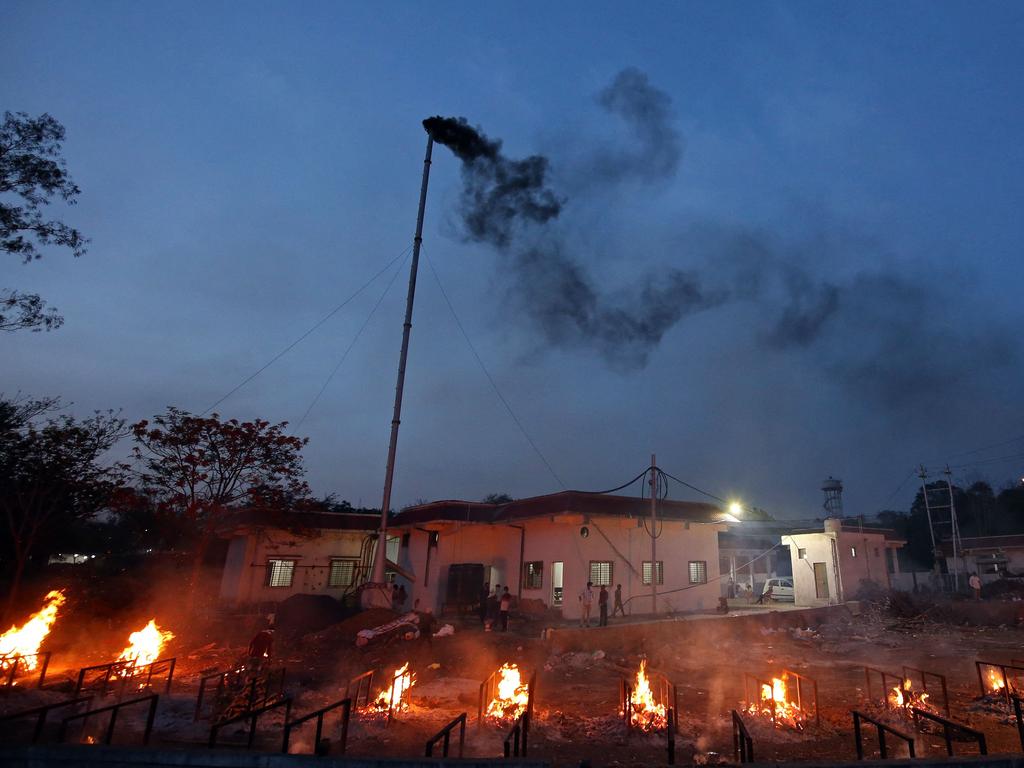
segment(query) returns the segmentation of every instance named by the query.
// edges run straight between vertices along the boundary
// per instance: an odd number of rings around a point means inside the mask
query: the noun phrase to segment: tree
[[[34,118],[23,112],[5,112],[0,132],[0,194],[10,200],[21,198],[16,202],[4,202],[0,196],[0,250],[19,256],[25,264],[41,257],[41,246],[68,247],[76,258],[85,253],[88,240],[76,229],[58,220],[43,218],[43,208],[57,196],[73,206],[80,191],[69,175],[62,154],[62,142],[65,136],[64,126],[46,113]],[[54,309],[45,309],[45,303],[38,295],[20,293],[12,289],[2,289],[0,293],[0,331],[54,329],[64,321]]]
[[[303,478],[301,450],[308,440],[284,434],[287,422],[273,425],[263,419],[244,423],[234,419],[223,421],[215,412],[208,417],[196,416],[170,406],[165,414],[131,425],[136,444],[134,454],[141,466],[140,478],[144,491],[151,494],[162,510],[176,518],[192,535],[195,547],[190,589],[192,601],[199,581],[203,558],[214,538],[223,529],[233,513],[248,508],[279,514],[308,499],[309,489]]]
[[[60,406],[56,399],[0,399],[0,508],[8,535],[4,537],[12,568],[5,617],[14,606],[29,559],[51,535],[74,522],[91,518],[105,507],[122,482],[125,468],[121,465],[100,463],[105,453],[125,434],[124,421],[113,412],[97,413],[91,418],[80,421],[69,415],[53,417],[40,424],[38,418]]]

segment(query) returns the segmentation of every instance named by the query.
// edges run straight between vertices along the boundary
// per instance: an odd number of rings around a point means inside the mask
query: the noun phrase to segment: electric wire
[[[694,491],[724,504],[729,504],[726,500],[721,497],[699,488],[668,473],[663,473],[669,478]]]
[[[311,327],[283,349],[257,370],[242,381],[201,413],[200,416],[204,416],[226,400],[258,376],[291,350],[346,306],[402,258],[413,248],[410,244],[400,253],[352,294],[320,319]]]
[[[572,490],[571,493],[590,494],[597,495],[613,493],[633,485],[636,481],[646,476],[650,469],[646,467],[643,471],[627,482],[621,485],[611,489],[598,491],[578,490]]]
[[[430,258],[425,251],[421,251],[455,322],[478,364],[510,416],[534,451],[557,483],[560,488],[565,489],[565,485],[527,431],[507,400],[501,392],[477,351],[457,314],[451,301]]]
[[[324,393],[331,381],[337,373],[388,293],[407,262],[404,258],[392,275],[385,288],[360,327],[351,340],[338,362],[334,367],[296,425],[296,430],[302,425]]]

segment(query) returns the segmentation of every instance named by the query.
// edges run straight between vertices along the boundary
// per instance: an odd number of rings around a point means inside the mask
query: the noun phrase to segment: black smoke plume
[[[488,139],[479,129],[472,128],[464,118],[445,118],[436,116],[423,121],[424,127],[435,141],[448,147],[462,162],[463,187],[461,204],[463,220],[469,237],[473,240],[487,242],[501,248],[509,246],[517,223],[529,222],[541,224],[557,217],[562,209],[562,201],[545,186],[549,160],[537,155],[521,160],[510,160],[501,153],[501,141]]]
[[[537,325],[548,343],[564,347],[593,347],[617,367],[643,366],[666,332],[685,316],[725,301],[725,293],[706,291],[695,273],[674,269],[641,277],[638,285],[610,294],[597,286],[587,263],[572,246],[565,230],[554,226],[566,201],[547,187],[549,160],[538,154],[519,161],[503,156],[500,141],[490,139],[478,128],[473,128],[465,118],[431,117],[423,125],[434,140],[448,147],[462,162],[461,216],[467,239],[494,245],[513,268],[511,297]],[[678,166],[682,143],[671,122],[671,101],[667,94],[652,87],[643,73],[633,68],[624,70],[596,98],[601,107],[621,118],[631,137],[628,151],[601,152],[601,164],[591,168],[592,181],[605,184],[633,176],[648,180],[672,175]]]

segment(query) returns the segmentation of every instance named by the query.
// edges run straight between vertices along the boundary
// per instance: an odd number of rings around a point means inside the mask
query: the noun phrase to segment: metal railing
[[[784,681],[791,677],[795,682],[795,686],[786,685],[786,695],[788,699],[789,691],[794,689],[796,696],[796,706],[805,722],[813,718],[814,724],[820,727],[820,712],[817,681],[812,678],[784,668],[780,679]],[[777,724],[777,702],[774,695],[774,689],[771,680],[763,680],[752,674],[744,673],[744,709],[749,711],[752,706],[759,712],[762,706],[761,691],[766,687],[773,692],[768,700],[771,704],[771,711],[770,716],[773,724]],[[805,687],[810,687],[811,701],[813,705],[813,716],[805,706],[806,694]],[[754,689],[751,693],[751,683]]]
[[[477,728],[481,727],[486,716],[487,708],[498,690],[498,682],[501,676],[499,668],[480,684],[479,693],[477,721]],[[528,697],[526,711],[532,714],[533,708],[534,695],[536,688],[536,671],[530,675],[527,685],[527,693]]]
[[[110,711],[110,716],[103,741],[103,745],[110,745],[112,740],[119,712],[125,708],[145,703],[150,704],[143,734],[143,745],[148,745],[154,722],[160,694],[150,694],[145,696],[116,703],[102,708],[90,710],[63,718],[57,738],[58,743],[64,742],[67,733],[68,725],[71,721],[79,719],[83,720],[83,727],[91,716]]]
[[[667,765],[675,765],[675,738],[677,726],[677,713],[675,709],[671,707],[667,709],[666,730]]]
[[[36,664],[39,668],[39,677],[34,687],[42,689],[52,653],[48,651],[31,654],[13,654],[5,656],[0,656],[0,671],[5,677],[5,681],[2,687],[10,688],[16,685],[18,667],[27,659],[36,659]]]
[[[373,679],[375,672],[373,668],[357,676],[350,679],[347,684],[345,698],[351,698],[355,709],[360,708],[360,700],[362,697],[362,706],[368,706],[371,700],[371,691]],[[352,693],[353,683],[356,691]]]
[[[530,719],[530,712],[524,711],[515,721],[512,728],[504,739],[503,745],[504,755],[506,758],[513,757],[527,756]]]
[[[208,748],[216,748],[218,735],[221,729],[229,725],[247,720],[249,721],[249,730],[245,749],[252,749],[255,738],[256,730],[259,717],[267,712],[281,707],[285,708],[284,720],[286,724],[290,718],[292,699],[288,697],[275,702],[263,705],[257,709],[247,711],[230,718],[214,723],[211,727],[208,743]]]
[[[11,721],[34,716],[38,716],[37,722],[33,732],[32,743],[37,743],[41,736],[48,715],[50,711],[68,706],[73,706],[85,703],[90,704],[94,696],[84,696],[53,703],[0,716],[0,722]]]
[[[678,730],[679,705],[678,688],[664,673],[648,671],[647,675],[651,688],[655,703],[664,706],[667,713],[670,709],[673,714],[673,726]],[[620,710],[623,714],[625,724],[627,731],[632,729],[632,696],[633,686],[631,680],[623,678],[620,682]]]
[[[1017,694],[1012,694],[1011,698],[1013,706],[1018,735],[1021,745],[1022,751],[1024,751],[1024,714],[1022,714],[1022,702]]]
[[[754,758],[753,744],[752,739],[740,715],[736,710],[732,710],[731,715],[733,730],[734,758],[735,762],[740,763],[748,763],[753,762]]]
[[[948,756],[954,756],[952,741],[953,733],[959,733],[977,742],[980,755],[987,755],[987,747],[986,738],[983,733],[964,724],[956,722],[936,714],[914,707],[911,711],[915,717],[922,717],[937,723],[943,727],[943,735]]]
[[[77,696],[84,691],[95,691],[98,685],[98,695],[105,696],[115,685],[119,686],[118,697],[122,696],[127,683],[134,677],[136,664],[135,659],[129,660],[119,660],[106,664],[90,666],[80,669],[73,695]],[[87,673],[98,671],[102,673],[96,679],[86,682]],[[111,683],[112,677],[115,682]]]
[[[1001,693],[1009,706],[1010,702],[1010,696],[1018,690],[1017,679],[1024,674],[1024,666],[1019,666],[1012,664],[1003,664],[979,660],[975,662],[981,692],[984,697],[993,693]],[[985,683],[985,678],[982,671],[983,667],[999,670],[1003,686],[997,690],[988,690]],[[1013,670],[1014,674],[1008,674],[1007,670]]]
[[[854,709],[851,713],[853,720],[855,747],[858,760],[863,760],[864,756],[861,720],[876,726],[877,731],[880,757],[884,759],[888,759],[888,750],[885,735],[889,733],[905,742],[908,747],[910,759],[916,757],[915,751],[914,738],[897,730],[892,727]]]
[[[942,707],[948,718],[951,714],[946,677],[940,674],[904,665],[902,669],[904,676],[908,679],[913,680],[915,674],[920,677],[923,692],[931,696],[935,689],[934,684],[932,691],[929,691],[928,684],[928,680],[931,679],[938,682],[942,695]]]
[[[903,682],[903,678],[891,672],[879,669],[873,667],[865,666],[866,695],[869,702],[874,700],[874,691],[873,680],[876,675],[879,678],[881,686],[881,701],[883,705],[889,707],[889,692],[898,687],[902,689]]]
[[[215,692],[216,698],[220,698],[221,693],[228,684],[229,680],[234,681],[230,684],[234,685],[241,681],[246,668],[241,666],[236,668],[222,672],[218,672],[205,676],[200,679],[198,692],[193,720],[195,722],[201,718],[203,705],[208,689],[208,684],[213,680],[218,680]]]
[[[151,688],[154,676],[166,674],[166,682],[164,686],[164,693],[169,694],[171,690],[172,682],[176,664],[176,657],[164,659],[159,659],[141,668],[136,667],[136,676],[140,677],[145,674],[146,680],[139,687]]]
[[[312,719],[316,718],[316,732],[314,742],[314,754],[322,755],[322,740],[324,717],[327,713],[339,708],[343,708],[340,726],[339,753],[344,754],[346,749],[348,732],[352,708],[352,699],[346,698],[315,711],[291,720],[286,720],[284,728],[281,752],[287,754],[289,750],[290,736],[293,729]]]
[[[451,732],[455,727],[459,725],[459,736],[457,757],[462,759],[464,747],[467,717],[467,713],[463,712],[446,725],[425,743],[425,757],[433,757],[434,746],[440,741],[442,745],[442,757],[446,759],[449,755]],[[506,746],[506,757],[509,755]]]

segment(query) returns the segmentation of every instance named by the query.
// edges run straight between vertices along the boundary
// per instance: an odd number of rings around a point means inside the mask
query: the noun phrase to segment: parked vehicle
[[[765,583],[762,590],[762,595],[767,596],[770,589],[771,595],[771,600],[793,602],[795,599],[794,588],[792,578],[786,578],[769,578]]]

